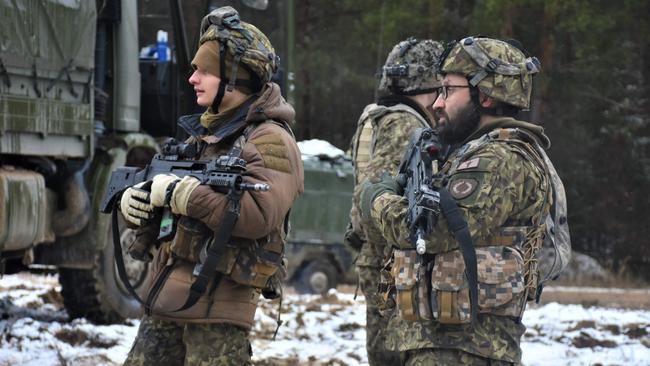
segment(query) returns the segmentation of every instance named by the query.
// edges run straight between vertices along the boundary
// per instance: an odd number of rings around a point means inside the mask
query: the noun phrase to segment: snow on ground
[[[345,152],[324,140],[316,139],[312,139],[310,140],[301,141],[297,143],[303,157],[303,160],[313,157],[319,157],[323,156],[331,158],[335,158],[340,157],[345,155]]]
[[[137,332],[139,321],[131,319],[124,324],[105,326],[93,325],[82,319],[70,321],[62,307],[62,301],[56,275],[17,274],[0,278],[0,366],[28,365],[33,366],[66,365],[118,365],[122,363]],[[527,309],[523,322],[529,327],[522,341],[523,364],[528,366],[573,365],[650,365],[650,310],[630,310],[551,303]],[[252,333],[255,365],[367,365],[365,350],[365,309],[362,296],[354,300],[352,294],[333,291],[326,296],[306,295],[285,295],[282,307],[282,323],[275,341],[271,340],[276,327],[277,302],[263,302],[256,316],[256,325]]]

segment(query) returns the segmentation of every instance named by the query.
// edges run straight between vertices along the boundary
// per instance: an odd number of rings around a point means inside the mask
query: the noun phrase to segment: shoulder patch
[[[478,181],[474,179],[470,178],[461,178],[453,181],[450,185],[449,190],[452,197],[459,200],[467,197],[475,191],[478,186]]]
[[[291,173],[287,149],[280,134],[276,133],[266,135],[250,140],[251,143],[255,145],[263,160],[266,168],[287,173]]]
[[[479,157],[475,157],[475,158],[463,162],[458,166],[457,171],[474,168],[478,167],[480,163],[480,159]]]

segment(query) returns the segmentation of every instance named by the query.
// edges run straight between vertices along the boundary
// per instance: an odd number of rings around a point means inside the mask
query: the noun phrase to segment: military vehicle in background
[[[224,5],[236,5],[243,17],[255,23],[268,4],[266,0],[216,1],[194,0],[146,1],[92,0],[72,1],[46,0],[38,1],[17,0],[0,2],[0,274],[44,266],[57,268],[65,305],[71,317],[86,317],[94,322],[108,323],[140,315],[140,306],[128,293],[119,280],[115,269],[109,215],[100,214],[98,208],[111,172],[122,165],[144,166],[159,149],[158,141],[166,136],[181,137],[176,129],[176,118],[181,115],[195,112],[194,94],[186,80],[190,73],[190,51],[196,48],[200,19],[212,8]],[[309,216],[308,212],[320,212],[329,199],[327,193],[308,188],[306,196],[318,197],[317,205],[305,199],[295,211],[293,250],[303,259],[292,262],[291,274],[300,284],[313,283],[307,290],[319,292],[342,279],[350,260],[347,254],[331,255],[311,249],[335,242],[340,244],[347,214],[343,207],[336,222]],[[127,272],[136,289],[142,287],[149,275],[148,264],[125,257]],[[327,162],[314,162],[316,177],[307,181],[325,182]],[[133,239],[133,231],[123,228],[120,239],[125,249]],[[288,42],[276,32],[270,32],[271,41],[282,46]],[[275,29],[279,16],[264,16],[266,26]],[[317,227],[321,226],[341,231],[319,236]],[[157,30],[166,30],[170,36],[156,44]],[[303,241],[310,244],[309,250],[294,249]],[[340,205],[350,204],[340,195]],[[346,179],[338,178],[346,188]]]
[[[312,293],[324,293],[338,284],[355,282],[356,276],[353,267],[354,254],[343,243],[343,237],[348,222],[354,184],[352,163],[350,159],[342,155],[333,156],[325,154],[305,155],[305,146],[309,141],[298,143],[303,153],[303,163],[305,174],[305,192],[297,201],[291,211],[291,228],[286,249],[286,257],[288,261],[288,278],[298,291]]]

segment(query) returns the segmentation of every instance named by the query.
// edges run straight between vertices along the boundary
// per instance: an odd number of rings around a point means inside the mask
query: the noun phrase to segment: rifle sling
[[[224,256],[226,245],[230,239],[232,231],[237,221],[239,214],[239,201],[241,194],[233,189],[228,195],[229,200],[228,207],[221,224],[218,230],[215,234],[212,242],[207,249],[206,259],[202,265],[198,275],[190,287],[189,294],[184,304],[173,312],[183,311],[193,306],[206,291],[208,285],[211,279],[215,280],[211,288],[216,288],[222,277],[222,273],[216,271],[218,260]]]
[[[439,189],[440,197],[440,205],[443,213],[448,223],[448,227],[458,242],[460,251],[466,268],[465,272],[468,280],[470,302],[471,320],[472,324],[475,323],[478,311],[478,288],[477,261],[475,247],[466,221],[452,196],[446,188]]]
[[[118,208],[117,210],[118,205],[114,204],[112,211],[112,233],[114,249],[114,256],[119,278],[122,282],[127,290],[131,295],[136,300],[146,308],[147,306],[144,301],[140,298],[138,294],[131,284],[128,278],[125,267],[120,239],[120,234],[118,224],[118,214],[117,216]]]
[[[213,279],[214,281],[211,287],[211,292],[218,286],[223,274],[216,271],[218,260],[225,255],[226,246],[239,216],[241,193],[232,187],[227,195],[228,201],[228,206],[218,230],[213,237],[212,242],[207,249],[206,259],[202,265],[198,275],[190,287],[189,294],[185,302],[180,308],[171,312],[177,312],[185,310],[197,303],[200,298],[206,291],[210,280]],[[257,126],[257,124],[250,124],[244,130],[242,134],[233,144],[228,154],[230,157],[240,157],[247,139],[250,134]],[[209,307],[206,312],[210,311]]]

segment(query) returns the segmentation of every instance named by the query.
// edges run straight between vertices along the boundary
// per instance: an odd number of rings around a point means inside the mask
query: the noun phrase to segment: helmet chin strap
[[[211,106],[213,113],[219,113],[219,107],[222,101],[225,94],[226,82],[225,69],[225,49],[224,45],[220,43],[220,62],[219,60],[220,66],[220,80],[217,94],[214,99]]]

